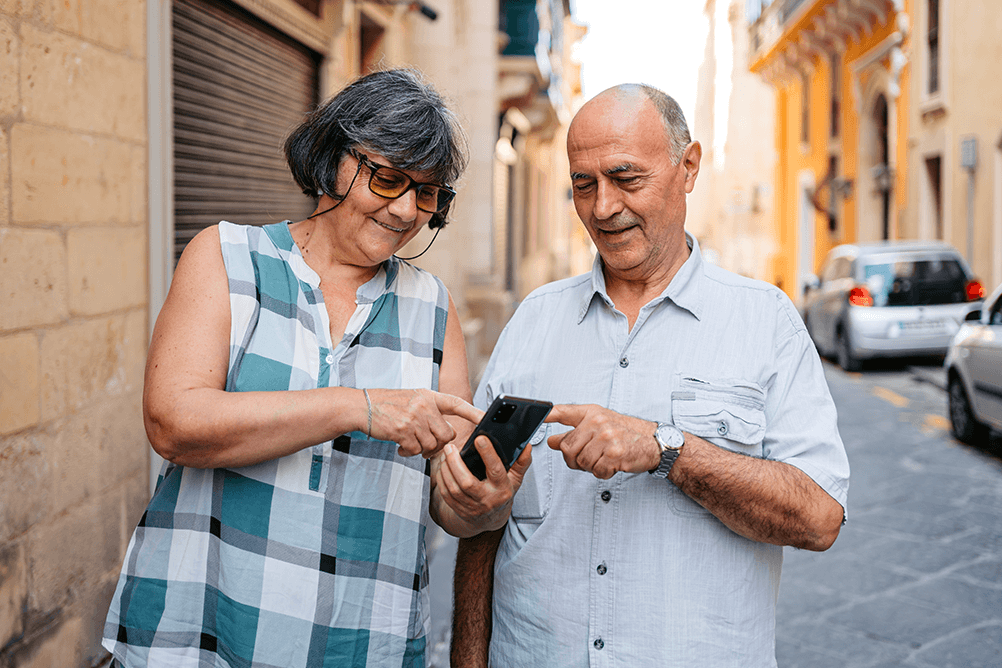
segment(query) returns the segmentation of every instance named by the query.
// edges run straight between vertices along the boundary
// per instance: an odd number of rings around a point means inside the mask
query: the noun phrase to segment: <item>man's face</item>
[[[688,255],[683,229],[686,211],[685,195],[692,190],[698,170],[700,150],[698,143],[690,143],[678,165],[673,164],[665,128],[655,106],[644,96],[605,93],[586,104],[574,119],[568,135],[568,152],[575,208],[602,257],[606,270],[615,277],[631,280],[647,280],[672,267],[677,269]]]

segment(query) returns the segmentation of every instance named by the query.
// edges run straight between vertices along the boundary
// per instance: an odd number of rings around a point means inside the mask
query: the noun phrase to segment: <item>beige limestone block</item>
[[[10,191],[10,185],[7,176],[9,173],[9,146],[8,135],[4,129],[0,127],[0,226],[9,223]]]
[[[130,477],[148,478],[148,464],[147,445],[142,419],[141,390],[133,393],[96,403],[87,410],[71,415],[60,427],[60,441],[48,454],[51,470],[50,500],[52,513],[56,514],[97,496],[113,493],[116,485]],[[118,522],[117,514],[106,520]]]
[[[149,218],[148,201],[148,151],[146,146],[132,146],[131,155],[131,163],[129,172],[131,179],[130,206],[130,220],[134,223],[146,224]]]
[[[107,608],[99,610],[98,596],[102,598],[106,588],[101,576],[120,566],[119,546],[121,542],[119,517],[120,495],[113,489],[107,493],[94,496],[45,522],[34,527],[27,535],[27,548],[29,574],[29,608],[41,611],[63,609],[65,615],[74,609],[102,617]],[[50,666],[72,666],[81,664],[56,662]],[[107,599],[99,603],[107,607]]]
[[[19,540],[0,546],[0,641],[20,636],[23,630],[22,608],[26,600],[27,592],[27,576],[23,546]]]
[[[24,333],[0,338],[0,434],[11,433],[37,424],[40,416],[39,373],[39,349],[37,337],[32,333]]]
[[[54,32],[42,31],[25,22],[22,26],[21,39],[24,56],[21,69],[21,95],[23,115],[27,121],[98,134],[107,134],[133,141],[145,141],[145,62],[112,52],[85,41]],[[120,29],[121,23],[107,21]]]
[[[17,664],[19,668],[51,668],[55,666],[73,666],[82,665],[83,654],[82,650],[87,641],[84,631],[84,620],[78,617],[67,619],[58,619],[55,629],[39,638],[35,641],[35,649],[27,654],[25,659]]]
[[[138,377],[139,372],[132,368],[143,363],[135,358],[139,345],[129,338],[136,328],[128,324],[129,317],[120,315],[77,322],[45,333],[41,344],[42,412],[48,418],[84,410],[94,410],[95,404],[134,390],[141,390],[141,386],[129,385],[129,379]]]
[[[143,514],[151,497],[150,480],[147,462],[147,468],[143,471],[142,475],[132,476],[127,479],[120,489],[122,494],[120,507],[121,519],[122,542],[120,546],[120,556],[124,557],[129,541]],[[147,445],[147,456],[150,451]]]
[[[30,125],[18,124],[12,128],[10,144],[12,184],[12,221],[16,223],[115,224],[130,224],[131,162],[131,147],[123,142]]]
[[[71,230],[67,235],[67,256],[70,311],[75,314],[97,314],[145,304],[146,298],[146,235],[143,229],[136,227],[123,228],[82,228]]]
[[[0,326],[0,332],[61,322],[67,315],[67,289],[66,256],[63,240],[60,234],[45,230],[0,228]]]
[[[44,23],[102,45],[116,51],[125,51],[134,57],[141,58],[145,53],[145,4],[143,0],[41,0],[40,5],[40,16]]]
[[[13,115],[19,107],[18,76],[20,48],[18,36],[12,27],[5,22],[0,22],[0,116]]]
[[[50,514],[50,483],[52,471],[48,455],[58,441],[58,432],[52,428],[21,433],[15,436],[0,438],[0,545],[8,543],[23,534]]]

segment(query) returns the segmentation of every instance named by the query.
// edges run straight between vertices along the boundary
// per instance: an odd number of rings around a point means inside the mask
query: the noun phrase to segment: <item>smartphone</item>
[[[493,402],[463,447],[460,454],[468,469],[480,480],[484,480],[486,475],[485,465],[474,444],[475,439],[482,434],[489,438],[506,469],[509,469],[552,408],[551,402],[528,399],[504,395],[500,395]]]

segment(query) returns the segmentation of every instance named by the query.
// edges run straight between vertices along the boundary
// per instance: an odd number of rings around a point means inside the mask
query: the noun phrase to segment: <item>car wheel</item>
[[[976,445],[987,442],[989,431],[987,426],[977,421],[974,415],[965,389],[959,377],[954,375],[950,378],[948,388],[951,431],[958,440],[969,444]]]
[[[860,371],[862,366],[861,362],[853,353],[850,346],[849,340],[844,328],[840,327],[837,332],[837,339],[836,343],[837,349],[837,357],[839,365],[847,372],[855,372]]]

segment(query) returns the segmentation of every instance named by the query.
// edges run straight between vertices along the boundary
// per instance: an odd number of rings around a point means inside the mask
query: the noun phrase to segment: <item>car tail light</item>
[[[866,307],[873,306],[873,299],[866,287],[862,286],[854,286],[849,293],[849,301],[851,305]]]
[[[966,284],[966,295],[967,301],[974,301],[982,299],[985,297],[985,291],[983,286],[980,281],[972,280]]]

